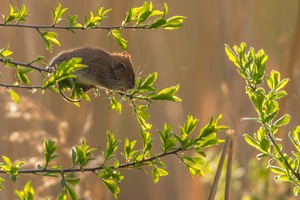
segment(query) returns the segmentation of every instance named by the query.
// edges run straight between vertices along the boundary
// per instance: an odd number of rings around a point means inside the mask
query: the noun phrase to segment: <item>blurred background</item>
[[[252,121],[241,121],[241,117],[255,117],[255,113],[244,91],[245,85],[243,80],[237,73],[234,65],[228,61],[224,51],[224,44],[237,45],[244,42],[258,50],[263,48],[268,56],[267,71],[274,69],[281,71],[282,77],[290,77],[290,82],[286,89],[289,95],[280,101],[281,112],[290,114],[292,119],[289,125],[280,130],[279,137],[283,138],[284,151],[289,152],[293,150],[286,134],[299,123],[300,61],[300,2],[296,0],[284,1],[280,0],[248,1],[231,0],[191,1],[175,1],[165,0],[169,7],[169,16],[182,15],[187,17],[182,28],[174,31],[162,30],[123,30],[121,35],[128,40],[128,51],[131,55],[135,70],[144,78],[150,73],[158,72],[157,86],[161,89],[173,85],[180,84],[178,95],[184,102],[180,103],[166,102],[154,103],[150,110],[153,134],[156,139],[154,145],[159,146],[159,140],[154,130],[163,130],[163,123],[174,124],[174,130],[185,121],[187,115],[191,114],[200,120],[197,131],[202,126],[209,122],[211,116],[216,117],[220,114],[224,115],[220,123],[228,126],[235,131],[234,164],[231,199],[298,199],[293,196],[292,185],[275,182],[272,174],[266,170],[266,161],[256,161],[257,151],[245,143],[243,133],[253,134],[259,126]],[[21,97],[21,102],[18,106],[11,99],[5,88],[0,88],[0,152],[14,160],[25,160],[24,168],[33,168],[38,164],[43,164],[43,142],[46,137],[57,141],[60,156],[53,163],[63,163],[64,167],[70,166],[70,147],[80,143],[83,136],[91,147],[105,147],[107,129],[119,137],[140,140],[139,127],[130,105],[124,101],[122,115],[107,108],[109,102],[104,94],[100,97],[94,98],[91,92],[91,102],[82,102],[79,108],[63,100],[58,94],[48,91],[43,94],[39,91],[33,94],[26,90],[17,90]],[[170,156],[164,160],[168,166],[169,175],[161,178],[158,183],[154,184],[151,176],[135,170],[120,170],[126,176],[120,185],[121,191],[118,198],[122,200],[134,199],[152,200],[156,199],[179,200],[207,199],[218,161],[218,157],[223,145],[207,150],[206,164],[202,167],[207,177],[192,177],[175,156]],[[55,55],[64,50],[85,46],[99,47],[111,52],[122,51],[113,38],[107,36],[108,32],[104,30],[77,31],[76,34],[62,30],[58,31],[61,47],[55,45],[52,53],[45,50],[45,45],[35,29],[29,29],[0,27],[0,49],[9,43],[14,60],[28,62],[39,55],[45,56],[44,62],[48,63]],[[144,1],[113,0],[109,1],[93,0],[88,1],[46,0],[41,1],[19,0],[0,0],[0,14],[8,15],[9,11],[9,4],[20,8],[24,3],[28,8],[29,15],[25,24],[52,25],[52,15],[51,8],[55,8],[59,3],[68,8],[67,14],[79,14],[78,22],[84,23],[84,15],[89,15],[89,11],[95,12],[97,5],[113,9],[101,25],[120,25],[125,16],[129,6],[141,6]],[[46,195],[53,200],[61,191],[59,180],[40,177],[20,175],[16,183],[11,183],[7,176],[1,175],[6,178],[5,189],[0,192],[0,199],[15,199],[14,189],[20,190],[29,179],[33,179],[33,185],[38,199],[44,199]],[[82,182],[75,187],[81,199],[114,199],[104,184],[90,173],[81,174]],[[1,83],[13,83],[14,72],[3,68],[0,62]],[[35,85],[41,84],[40,73],[33,73],[30,77]],[[163,1],[153,0],[154,9],[163,9]],[[222,199],[224,181],[220,181],[218,199]],[[225,138],[225,132],[218,135]]]

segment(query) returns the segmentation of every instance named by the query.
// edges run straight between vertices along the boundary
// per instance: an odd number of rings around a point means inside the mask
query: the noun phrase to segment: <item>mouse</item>
[[[135,74],[134,72],[130,54],[128,52],[116,53],[110,53],[104,50],[99,48],[89,47],[83,47],[75,49],[62,52],[53,58],[50,63],[46,68],[50,71],[55,70],[55,66],[60,64],[64,61],[68,61],[74,57],[82,59],[80,63],[86,65],[86,67],[73,72],[76,76],[74,83],[82,88],[86,92],[93,88],[102,88],[111,90],[115,90],[126,91],[133,88],[135,84]],[[58,88],[60,93],[65,100],[72,102],[77,102],[80,100],[73,100],[67,97],[62,91],[58,82]]]

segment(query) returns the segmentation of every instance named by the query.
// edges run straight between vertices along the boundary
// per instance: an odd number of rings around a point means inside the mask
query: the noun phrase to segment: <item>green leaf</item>
[[[282,175],[286,175],[287,174],[285,170],[279,167],[270,165],[267,167],[270,168],[271,171],[276,174]]]
[[[274,90],[274,86],[272,77],[271,76],[267,76],[267,83],[270,89],[273,90]]]
[[[114,161],[114,166],[115,170],[117,168],[119,168],[120,164],[119,160],[115,158]]]
[[[260,147],[260,146],[259,142],[249,135],[247,134],[245,134],[243,135],[247,143],[252,146],[259,149]]]
[[[278,85],[276,87],[276,92],[280,90],[286,86],[289,81],[289,80],[290,79],[286,78],[284,79],[278,83]]]
[[[10,159],[11,158],[5,157],[7,156],[2,156],[2,158],[4,162],[5,166],[6,164],[5,168],[3,168],[4,166],[2,166],[0,167],[6,171],[10,169],[10,167],[11,169],[13,165]]]
[[[187,119],[183,127],[181,126],[180,125],[181,134],[184,135],[188,136],[195,128],[199,120],[198,119],[194,119],[193,116],[189,115],[188,114]]]
[[[176,96],[175,95],[179,89],[180,85],[178,84],[179,85],[168,87],[170,88],[166,88],[162,90],[155,95],[151,97],[149,97],[153,100],[167,100],[177,102],[183,101],[181,99]]]
[[[261,159],[269,156],[269,154],[261,153],[259,154],[255,157],[259,160],[261,160]]]
[[[121,37],[121,31],[119,29],[115,29],[111,31],[110,32],[117,42],[121,48],[121,49],[125,51],[127,48],[127,40],[125,40],[125,39]]]
[[[34,190],[32,186],[31,181],[28,181],[24,187],[23,190],[20,191],[16,190],[15,189],[15,193],[19,200],[34,200]]]
[[[295,195],[298,196],[300,195],[300,187],[298,186],[293,188],[295,189],[293,190]]]
[[[289,137],[293,143],[298,152],[300,152],[300,126],[296,126],[293,130],[293,132],[291,133],[289,133]]]
[[[108,179],[109,180],[103,179],[101,179],[103,182],[108,188],[116,199],[118,197],[116,196],[120,193],[120,189],[114,180]]]
[[[235,53],[229,46],[230,45],[225,44],[225,51],[230,61],[232,61],[237,67],[241,68],[240,64],[238,60],[238,57]]]
[[[279,127],[280,126],[288,124],[290,120],[290,115],[286,114],[285,115],[278,119],[274,124],[274,125]]]
[[[125,139],[124,150],[124,155],[126,162],[127,163],[131,161],[133,157],[132,152],[133,152],[133,148],[135,145],[137,141],[136,140],[129,142],[131,141],[127,138]]]
[[[65,8],[63,9],[61,4],[59,3],[60,4],[56,7],[55,11],[52,7],[53,19],[53,25],[55,25],[60,21],[62,20],[62,16],[68,9],[69,8]]]
[[[266,97],[265,92],[263,88],[258,88],[257,90],[252,93],[250,93],[248,94],[255,108],[258,113],[261,113],[263,109],[263,107],[265,100]]]
[[[211,134],[215,133],[222,130],[228,129],[228,127],[226,126],[218,125],[218,124],[222,117],[222,115],[219,115],[217,119],[215,121],[213,117],[211,117],[210,122],[204,126],[204,127],[200,129],[200,132],[198,138],[199,139],[201,140],[204,139]]]
[[[269,77],[268,75],[267,77],[267,81],[268,85],[270,88],[271,89],[276,93],[280,91],[289,81],[289,80],[290,79],[286,78],[282,80],[280,80],[280,73],[278,71],[274,70],[272,70]]]
[[[263,153],[269,153],[270,151],[270,145],[271,147],[270,141],[264,138],[260,141],[260,148]]]
[[[150,114],[147,112],[148,106],[141,105],[136,107],[135,107],[134,111],[135,111],[136,116],[138,120],[138,121],[143,129],[143,130],[147,130],[151,129],[152,125],[145,120],[150,117]]]
[[[167,176],[168,174],[169,173],[165,170],[156,166],[152,168],[152,175],[154,183],[157,183],[158,182],[160,177],[163,176]]]
[[[186,150],[187,150],[194,147],[195,143],[196,144],[192,139],[188,138],[189,137],[175,135],[176,139],[180,142],[180,148]]]
[[[153,140],[152,135],[151,133],[147,131],[142,129],[141,132],[143,143],[143,157],[146,158],[150,157],[150,153],[152,148],[152,144]]]
[[[66,182],[71,183],[69,184],[75,185],[79,183],[80,181],[80,179],[67,179]]]
[[[53,43],[57,45],[60,46],[60,42],[57,40],[58,36],[58,33],[56,32],[51,32],[45,31],[47,32],[40,32],[40,34],[42,38],[45,43],[46,47],[48,51],[52,52],[53,48],[52,42]]]
[[[160,18],[165,18],[168,13],[168,7],[166,3],[164,3],[164,9],[163,16]]]
[[[139,91],[142,92],[147,91],[151,91],[149,92],[155,91],[155,87],[154,89],[153,85],[156,81],[158,73],[156,72],[153,73],[148,75],[148,76],[142,83],[139,88]]]
[[[191,158],[191,157],[186,156],[182,156],[181,158],[188,169],[190,173],[190,174],[194,176],[198,174],[203,177],[204,177],[204,174],[202,168],[201,170],[201,166],[202,166],[204,162],[202,158],[198,157]]]
[[[26,74],[30,73],[34,70],[33,69],[29,69],[24,67],[21,67],[17,66],[16,68],[17,72],[17,76],[20,81],[27,85],[31,84],[30,83],[30,81],[27,75]]]
[[[164,130],[163,132],[159,131],[160,139],[161,140],[163,144],[163,148],[162,149],[163,153],[167,153],[169,151],[176,149],[176,144],[177,140],[172,131],[173,126],[165,124],[164,126]]]
[[[44,154],[44,158],[46,163],[45,162],[45,166],[44,168],[46,169],[49,163],[55,158],[59,156],[58,154],[54,154],[58,147],[59,146],[55,146],[55,141],[49,140],[51,139],[47,140],[45,138],[44,142],[45,150]]]
[[[183,23],[183,22],[186,17],[182,16],[174,16],[172,17],[171,17],[167,19],[165,24],[161,26],[163,27],[162,28],[170,30],[177,29],[181,27],[182,27]]]
[[[87,67],[86,65],[81,64],[81,58],[72,58],[71,60],[62,62],[59,66],[56,66],[56,68],[55,72],[51,74],[50,78],[46,81],[44,82],[43,87],[46,88],[47,88],[56,84],[57,83],[66,79],[72,78],[76,78],[76,75],[75,75],[71,73],[75,71]]]
[[[34,59],[29,62],[28,64],[32,64],[39,61],[44,59],[44,56],[39,56],[41,55],[38,56]]]
[[[10,94],[12,99],[13,99],[15,103],[19,104],[20,102],[20,98],[18,94],[11,89],[7,89]]]
[[[82,24],[78,23],[77,21],[78,15],[72,15],[74,16],[69,15],[68,18],[68,22],[70,27],[82,27],[83,28]],[[74,29],[69,29],[73,32],[75,32]]]
[[[127,12],[127,15],[123,23],[121,24],[124,25],[125,25],[130,22],[133,21],[137,20],[137,17],[140,12],[143,8],[144,7],[139,7],[131,8],[131,6]]]
[[[157,183],[159,180],[159,175],[155,167],[154,169],[153,167],[152,172],[152,176],[154,183]]]
[[[122,111],[122,104],[118,101],[116,99],[114,95],[112,95],[110,96],[111,102],[108,107],[114,110],[116,110],[120,115]]]
[[[276,181],[291,181],[291,180],[290,176],[284,175],[278,175],[280,176],[276,176],[274,177]]]
[[[120,172],[116,171],[109,167],[104,167],[104,169],[99,172],[97,176],[99,178],[103,181],[103,182],[109,189],[116,199],[118,197],[116,196],[120,193],[120,189],[117,184],[117,183],[121,182],[124,177],[124,176],[121,175]]]
[[[93,156],[92,152],[96,150],[95,148],[89,148],[89,147],[86,143],[86,141],[83,137],[81,146],[75,145],[72,150],[72,158],[73,166],[78,165],[81,169],[88,164],[90,160],[94,160],[94,156]]]
[[[87,28],[91,28],[95,27],[99,24],[102,19],[101,17],[95,16],[94,16],[93,12],[90,12],[90,17],[86,17],[85,26]]]
[[[160,18],[157,19],[146,28],[150,29],[154,29],[163,27],[167,22],[166,19]]]
[[[0,192],[3,188],[4,190],[4,186],[5,178],[4,180],[1,176],[0,178]]]
[[[102,17],[102,19],[107,18],[106,14],[112,10],[113,9],[110,9],[104,10],[104,7],[99,7],[101,8],[97,7],[97,13],[99,17]]]
[[[70,185],[66,184],[65,187],[68,197],[72,200],[77,200],[78,199],[77,195],[75,191]]]
[[[216,133],[212,133],[207,136],[203,138],[202,136],[201,140],[198,141],[197,146],[198,147],[206,148],[209,147],[216,145],[225,141],[218,138]]]
[[[110,132],[108,131],[107,133],[108,137],[107,146],[106,150],[104,154],[104,161],[106,161],[114,156],[113,153],[117,150],[118,146],[121,141],[119,138],[115,139],[114,135]]]
[[[148,4],[148,2],[144,2],[143,7],[142,5],[142,9],[140,9],[138,16],[136,25],[140,25],[143,22],[149,18],[152,12],[152,3],[151,0]]]
[[[27,11],[27,7],[23,4],[21,10],[18,10],[20,9],[16,7],[14,8],[13,6],[9,5],[10,7],[9,16],[5,17],[3,14],[4,24],[6,24],[14,20],[16,20],[16,24],[17,24],[22,21],[26,21],[26,19],[25,19],[28,15]]]
[[[279,99],[283,97],[287,96],[287,92],[282,90],[279,91],[275,93],[277,94],[274,95],[274,99],[278,100]]]
[[[9,44],[6,44],[8,45],[4,45],[6,46],[0,50],[0,58],[5,58],[12,54],[13,52],[9,50]]]
[[[159,176],[167,176],[168,174],[168,172],[162,168],[156,167],[157,173],[158,171]]]
[[[23,4],[21,9],[20,11],[17,7],[16,10],[18,13],[17,20],[17,24],[22,21],[26,21],[26,19],[25,19],[28,15],[27,11],[27,7]]]
[[[15,20],[17,17],[15,13],[14,8],[12,5],[9,5],[10,8],[9,11],[10,9],[9,16],[5,17],[3,15],[4,19],[4,24],[6,24],[11,21]]]
[[[90,11],[90,17],[85,16],[85,28],[91,28],[99,26],[101,21],[105,18],[107,18],[107,16],[104,16],[110,11],[112,10],[110,9],[106,10],[105,11],[103,7],[100,7],[102,8],[97,7],[97,14],[95,17],[92,11]]]
[[[4,162],[4,164],[2,163],[0,163],[0,168],[6,172],[6,173],[10,175],[10,179],[15,182],[18,176],[19,168],[25,163],[18,161],[20,162],[17,162],[14,166],[13,164],[9,158],[5,156],[2,156],[2,158]]]
[[[87,101],[88,102],[90,101],[90,97],[89,96],[83,89],[80,85],[74,85],[74,86],[71,90],[71,99],[76,100],[77,98],[79,99],[83,99]],[[74,104],[78,106],[79,106],[79,102],[75,102]]]

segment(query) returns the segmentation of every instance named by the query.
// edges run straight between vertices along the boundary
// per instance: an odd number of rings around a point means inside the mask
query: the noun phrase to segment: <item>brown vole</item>
[[[75,57],[82,59],[81,64],[87,65],[87,67],[73,72],[77,77],[74,81],[74,83],[79,85],[86,91],[94,87],[99,87],[108,89],[113,90],[121,90],[125,91],[134,87],[135,83],[135,74],[132,65],[131,59],[129,53],[125,52],[121,53],[109,53],[101,49],[97,48],[84,47],[69,51],[63,52],[53,58],[51,62],[48,67],[55,67],[56,63],[58,65],[64,61],[68,61]],[[66,96],[60,91],[63,97],[66,98]],[[67,98],[66,100],[71,100]]]

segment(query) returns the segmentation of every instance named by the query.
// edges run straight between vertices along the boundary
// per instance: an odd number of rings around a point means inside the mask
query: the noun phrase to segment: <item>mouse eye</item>
[[[121,71],[119,70],[124,71],[126,70],[125,65],[121,62],[115,61],[114,64],[114,71]]]

